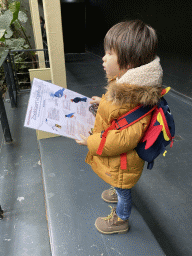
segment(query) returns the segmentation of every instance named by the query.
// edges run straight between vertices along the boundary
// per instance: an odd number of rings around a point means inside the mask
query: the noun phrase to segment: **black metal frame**
[[[15,81],[15,76],[13,70],[11,59],[9,51],[8,50],[7,55],[3,63],[3,66],[5,74],[6,81],[8,88],[9,95],[11,103],[11,106],[12,108],[17,107],[17,87]]]
[[[30,89],[20,89],[19,78],[18,80],[17,74],[19,74],[18,71],[17,69],[16,71],[14,56],[15,53],[24,52],[33,52],[44,51],[45,64],[46,68],[49,68],[50,67],[49,60],[48,49],[44,42],[43,40],[43,43],[44,49],[30,49],[14,50],[10,50],[10,54],[13,68],[13,72],[15,77],[15,81],[17,88],[18,92],[22,92],[23,90],[25,91]],[[33,63],[38,63],[38,59],[37,61],[33,61]],[[25,63],[30,63],[28,62],[22,62]],[[25,82],[28,83],[30,82]]]
[[[4,211],[2,209],[0,204],[0,220],[3,219],[3,215]]]
[[[16,69],[15,67],[14,56],[13,52],[17,52],[38,51],[44,51],[45,54],[48,54],[48,49],[26,49],[24,50],[10,50],[12,51],[6,50],[4,51],[0,59],[0,67],[3,66],[5,75],[6,82],[8,89],[9,96],[12,108],[16,108],[17,106],[18,93],[20,90],[19,91],[19,86]],[[12,139],[10,130],[4,104],[4,99],[3,101],[1,90],[0,93],[0,119],[4,136],[6,142],[12,142]],[[47,62],[49,61],[46,56],[46,67],[48,66]]]
[[[5,108],[4,103],[2,96],[1,90],[0,92],[0,119],[1,123],[4,136],[6,142],[12,142],[12,138],[10,130],[8,121]]]
[[[11,106],[13,107],[17,107],[17,90],[15,86],[14,79],[11,62],[10,61],[10,56],[9,51],[4,51],[4,52],[1,57],[0,62],[0,67],[3,65],[6,80],[8,88],[10,100],[11,100]],[[6,142],[13,142],[10,130],[6,112],[2,95],[1,90],[0,93],[0,119],[4,136]]]

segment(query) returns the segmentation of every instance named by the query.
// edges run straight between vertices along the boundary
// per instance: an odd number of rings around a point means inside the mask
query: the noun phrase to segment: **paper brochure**
[[[81,139],[80,134],[81,134],[87,137],[91,134],[91,131],[94,125],[95,117],[92,112],[92,106],[94,106],[90,104],[91,99],[85,96],[78,93],[61,87],[45,81],[35,78],[34,79],[32,85],[24,126],[30,128],[52,133],[63,136],[69,137],[75,139]]]

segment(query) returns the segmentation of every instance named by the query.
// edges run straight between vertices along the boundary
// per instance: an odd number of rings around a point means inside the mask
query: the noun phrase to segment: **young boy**
[[[87,145],[89,150],[86,161],[97,175],[112,186],[112,188],[103,192],[102,197],[103,200],[110,203],[117,203],[117,207],[112,209],[111,214],[104,218],[98,217],[95,223],[97,230],[104,234],[121,233],[126,233],[129,229],[129,225],[128,220],[130,216],[132,204],[131,195],[131,189],[137,182],[141,176],[144,165],[144,161],[138,155],[135,149],[143,135],[150,122],[151,114],[143,118],[131,126],[123,130],[110,130],[107,135],[103,150],[101,156],[97,153],[102,137],[102,132],[109,127],[114,119],[117,119],[140,104],[153,106],[158,103],[161,97],[162,85],[162,70],[159,57],[156,56],[157,46],[157,37],[154,29],[139,20],[120,22],[113,26],[107,33],[104,40],[105,55],[103,58],[103,66],[108,79],[107,93],[100,98],[94,95],[92,103],[99,103],[93,133],[86,139],[83,135],[81,141],[77,140],[75,141],[81,145]],[[121,154],[123,154],[127,161],[127,168],[121,168]]]

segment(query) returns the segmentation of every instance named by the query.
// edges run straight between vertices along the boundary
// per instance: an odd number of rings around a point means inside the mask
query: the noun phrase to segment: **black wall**
[[[75,0],[71,1],[65,0],[61,0],[61,4],[62,24],[63,29],[64,45],[64,49],[65,53],[80,53],[85,52],[85,1],[83,0]]]
[[[192,4],[190,1],[166,0],[116,0],[86,0],[86,43],[88,50],[101,45],[104,37],[109,28],[118,22],[127,19],[135,19],[137,18],[142,20],[155,28],[158,34],[159,42],[159,51],[174,52],[188,55],[191,54],[192,36],[191,37],[192,31]]]

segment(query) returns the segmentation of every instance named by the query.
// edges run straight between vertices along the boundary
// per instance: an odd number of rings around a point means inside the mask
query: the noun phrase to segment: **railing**
[[[8,90],[10,99],[11,101],[11,106],[13,107],[17,107],[17,89],[15,85],[14,79],[14,75],[13,73],[11,64],[9,51],[4,51],[0,59],[0,67],[3,66]],[[6,142],[11,142],[12,140],[12,139],[9,126],[5,108],[1,90],[0,91],[0,119],[4,136]]]
[[[5,78],[4,78],[6,82],[6,86],[8,90],[8,91],[12,109],[13,108],[17,107],[18,92],[26,91],[27,89],[23,89],[23,83],[25,84],[25,88],[28,88],[29,91],[31,86],[31,85],[30,81],[28,67],[25,73],[20,71],[22,70],[20,69],[17,70],[16,66],[18,63],[21,64],[29,64],[32,66],[29,68],[37,68],[39,67],[37,55],[33,55],[36,56],[29,62],[24,62],[26,61],[20,62],[15,62],[15,53],[24,52],[24,53],[29,52],[31,52],[44,51],[45,61],[45,66],[49,68],[49,63],[48,48],[47,50],[45,46],[44,49],[36,49],[14,50],[4,50],[0,58],[0,68],[3,67]],[[4,136],[6,142],[11,142],[12,140],[5,108],[1,90],[0,91],[0,119]],[[20,80],[20,75],[27,76],[28,76],[28,81],[22,82]]]
[[[45,63],[46,68],[50,67],[49,62],[48,49],[44,47],[44,49],[28,49],[16,50],[12,50],[10,51],[10,55],[13,66],[13,71],[15,75],[17,84],[18,90],[20,93],[24,88],[25,92],[27,89],[30,90],[31,83],[30,82],[29,72],[28,69],[32,68],[34,69],[39,68],[39,63],[38,56],[36,55],[33,56],[35,57],[28,59],[26,62],[25,60],[21,61],[15,61],[15,53],[26,53],[30,52],[35,53],[38,51],[44,51]],[[15,67],[18,65],[18,64],[27,66],[24,69]],[[22,79],[25,78],[25,81]]]

